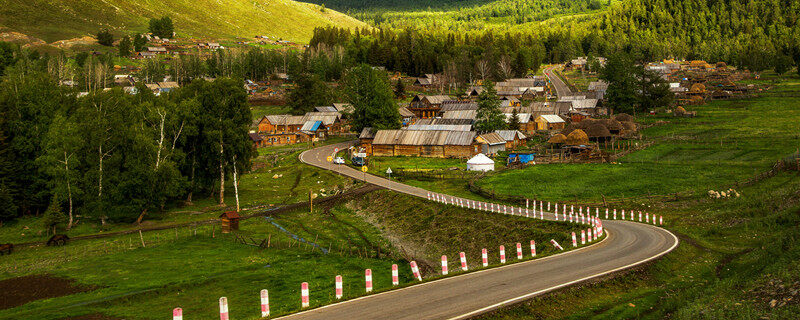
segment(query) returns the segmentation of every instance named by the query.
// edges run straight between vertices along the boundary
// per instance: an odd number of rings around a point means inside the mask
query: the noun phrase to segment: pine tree
[[[508,129],[511,130],[519,130],[520,128],[520,121],[518,112],[516,108],[514,108],[508,122]]]
[[[395,86],[395,96],[399,98],[405,95],[405,86],[401,78],[398,78],[398,79]]]
[[[131,40],[129,36],[124,36],[121,40],[118,46],[119,56],[122,57],[126,57],[130,56],[131,52],[131,44],[132,46]]]
[[[60,203],[57,196],[55,195],[51,197],[51,202],[47,209],[44,213],[42,217],[42,223],[47,233],[51,232],[56,235],[58,225],[64,222],[66,218],[63,212],[62,212]]]
[[[493,83],[490,81],[485,81],[483,85],[484,91],[477,97],[478,108],[476,117],[475,128],[480,132],[484,133],[504,129],[506,126],[505,118],[500,109],[500,101]]]

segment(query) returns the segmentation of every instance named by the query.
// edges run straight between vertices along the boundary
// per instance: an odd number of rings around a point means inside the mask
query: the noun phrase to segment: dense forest
[[[191,202],[194,193],[217,196],[222,203],[226,179],[248,170],[254,151],[247,135],[251,119],[250,111],[242,81],[221,77],[210,82],[199,79],[186,84],[180,89],[157,97],[142,85],[136,94],[124,93],[121,88],[89,91],[87,95],[79,97],[77,89],[60,85],[59,78],[69,69],[62,58],[43,56],[0,43],[0,171],[0,199],[5,204],[0,210],[0,221],[12,219],[23,214],[41,214],[53,221],[63,220],[69,227],[77,215],[102,222],[111,221],[136,221],[175,202]],[[84,64],[85,68],[75,70],[86,83],[96,83],[109,66],[91,56]]]
[[[448,26],[446,19],[438,20],[439,28],[420,22],[419,27],[387,28],[376,30],[361,30],[351,35],[345,31],[319,27],[311,41],[312,47],[322,43],[329,47],[344,46],[345,60],[353,59],[416,75],[424,73],[449,71],[459,81],[488,75],[501,78],[507,75],[522,76],[527,68],[534,70],[542,62],[561,62],[577,56],[608,56],[615,52],[628,52],[638,61],[654,61],[665,58],[702,59],[714,62],[721,61],[755,71],[770,69],[785,71],[800,62],[800,27],[798,20],[800,1],[790,0],[717,1],[713,0],[634,0],[612,5],[610,9],[600,14],[543,24],[506,24],[506,31],[488,30],[476,31],[460,30],[457,23]]]

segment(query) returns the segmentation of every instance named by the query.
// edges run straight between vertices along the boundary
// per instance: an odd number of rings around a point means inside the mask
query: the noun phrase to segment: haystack
[[[677,106],[679,107],[675,108],[673,112],[675,116],[682,116],[686,114],[686,110],[681,106]]]
[[[584,129],[584,130],[590,127],[598,121],[590,118],[587,118],[575,124],[575,127],[579,129]]]
[[[601,123],[609,130],[611,134],[618,134],[623,128],[621,122],[613,119],[603,119],[599,122]]]
[[[635,132],[638,130],[636,125],[634,122],[628,121],[623,121],[621,123],[624,132]]]
[[[617,114],[614,119],[621,122],[629,121],[632,122],[634,121],[634,117],[628,114],[624,113],[619,113],[621,114]]]
[[[727,64],[724,62],[721,61],[716,63],[716,68],[721,69],[723,69],[727,67]]]
[[[604,125],[600,123],[596,123],[589,127],[586,131],[586,133],[590,140],[597,141],[604,141],[610,138],[611,134],[609,130]]]
[[[576,125],[577,124],[572,123],[568,125],[563,129],[562,129],[560,133],[565,136],[567,136],[572,132],[577,129],[578,129]]]
[[[566,144],[569,145],[586,145],[590,142],[589,141],[588,135],[582,130],[580,129],[576,129],[570,133],[566,138]]]
[[[696,83],[691,86],[690,91],[692,93],[704,93],[706,90],[706,86],[700,83]]]
[[[565,135],[561,134],[556,134],[547,141],[547,143],[554,144],[562,144],[566,143],[567,139],[567,138]]]

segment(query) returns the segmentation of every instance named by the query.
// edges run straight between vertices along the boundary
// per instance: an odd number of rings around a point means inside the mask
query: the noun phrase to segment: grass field
[[[96,34],[100,29],[107,28],[118,35],[147,31],[148,21],[151,17],[171,16],[175,25],[175,30],[179,35],[204,39],[226,38],[251,38],[258,34],[304,43],[310,40],[314,28],[325,26],[350,27],[363,27],[367,25],[355,19],[330,9],[322,10],[316,5],[288,0],[228,0],[206,1],[170,0],[137,1],[129,0],[58,0],[35,0],[31,1],[9,0],[0,9],[0,16],[4,17],[2,25],[13,30],[42,39],[48,42]]]
[[[769,169],[776,160],[796,152],[800,144],[800,94],[800,82],[796,77],[783,82],[773,91],[766,93],[761,97],[742,100],[714,101],[708,104],[689,108],[698,112],[697,118],[676,118],[668,114],[638,117],[642,123],[655,125],[642,131],[645,140],[653,141],[655,145],[621,158],[618,164],[572,164],[538,165],[519,170],[507,170],[480,180],[478,184],[495,192],[551,200],[597,200],[606,197],[617,198],[653,194],[667,194],[685,191],[703,193],[711,189],[726,189],[736,182],[741,181]]]
[[[231,317],[237,319],[255,319],[259,318],[258,291],[268,288],[273,316],[299,310],[299,284],[304,281],[310,282],[312,307],[334,301],[333,280],[337,274],[344,277],[346,299],[363,295],[363,269],[373,268],[376,292],[390,288],[390,264],[397,263],[401,269],[401,283],[411,282],[408,259],[418,260],[426,277],[437,278],[438,257],[444,253],[455,258],[459,251],[467,251],[471,266],[477,264],[480,248],[489,248],[491,264],[498,264],[497,247],[502,244],[511,249],[515,242],[538,241],[538,257],[556,252],[545,243],[551,238],[566,244],[568,234],[575,226],[479,212],[469,212],[465,210],[387,191],[377,191],[365,195],[343,199],[340,203],[316,205],[313,214],[303,209],[274,216],[271,221],[260,217],[242,221],[240,233],[260,239],[269,238],[274,248],[264,250],[234,242],[231,235],[222,235],[218,227],[202,226],[195,235],[193,228],[144,233],[145,248],[137,235],[121,236],[97,240],[76,241],[64,247],[45,247],[21,250],[9,258],[0,260],[0,280],[29,275],[48,275],[75,280],[80,285],[94,287],[90,291],[35,301],[0,311],[0,318],[17,318],[58,319],[85,314],[101,314],[116,318],[135,319],[159,319],[169,315],[172,308],[181,306],[188,317],[211,320],[217,313],[217,299],[222,296],[229,298]],[[307,245],[286,246],[292,239],[291,234],[330,250],[328,254]],[[374,254],[379,249],[382,253],[379,257]]]

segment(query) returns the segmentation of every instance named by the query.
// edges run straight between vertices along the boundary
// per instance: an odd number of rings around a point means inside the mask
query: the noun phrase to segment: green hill
[[[217,38],[252,37],[256,35],[267,35],[303,43],[309,40],[315,27],[326,26],[351,27],[361,27],[366,25],[353,18],[330,9],[323,9],[317,5],[287,0],[212,0],[205,1],[189,0],[6,0],[0,8],[0,27],[27,34],[49,42],[95,34],[99,29],[106,28],[117,34],[135,31],[146,32],[149,18],[169,15],[173,20],[178,34],[192,37]]]

